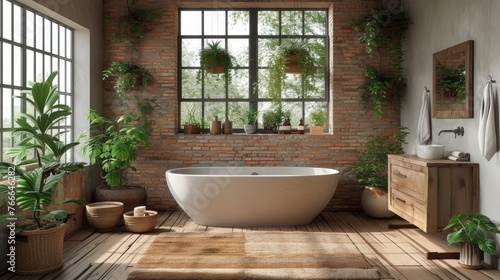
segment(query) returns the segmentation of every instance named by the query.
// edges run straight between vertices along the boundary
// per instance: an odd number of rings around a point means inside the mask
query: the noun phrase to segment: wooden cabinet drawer
[[[392,190],[390,200],[390,204],[389,209],[409,222],[419,227],[423,227],[425,224],[427,219],[426,206],[424,203],[418,202],[412,197],[404,193],[397,190]]]
[[[426,195],[427,191],[426,174],[420,171],[415,170],[400,166],[396,165],[392,165],[390,173],[391,182],[390,183],[392,188],[409,195],[423,202],[426,200]]]

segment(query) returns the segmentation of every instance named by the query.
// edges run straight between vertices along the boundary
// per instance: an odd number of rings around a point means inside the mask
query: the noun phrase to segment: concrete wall
[[[342,173],[339,186],[328,208],[335,209],[360,209],[359,203],[362,187],[357,185],[352,177],[342,171],[356,159],[356,155],[363,147],[367,137],[377,126],[381,131],[388,132],[399,126],[399,104],[390,104],[383,118],[375,119],[371,110],[364,110],[361,104],[359,85],[362,81],[364,64],[371,59],[364,51],[364,45],[357,42],[357,37],[349,20],[363,17],[377,1],[355,0],[333,1],[304,1],[297,3],[290,1],[163,1],[148,0],[136,1],[137,8],[161,8],[162,12],[158,20],[147,27],[150,32],[145,34],[143,41],[135,53],[131,54],[126,46],[114,39],[115,26],[119,17],[127,13],[127,8],[122,0],[109,0],[104,2],[104,18],[106,38],[104,40],[104,68],[108,67],[112,61],[131,60],[150,71],[154,79],[152,83],[145,88],[140,87],[128,94],[156,98],[161,107],[154,112],[152,120],[156,123],[152,126],[151,141],[151,148],[142,149],[139,154],[139,159],[133,164],[139,171],[128,173],[131,183],[144,185],[148,193],[148,207],[159,209],[177,208],[176,204],[168,190],[165,180],[165,171],[171,168],[197,165],[202,166],[271,166],[275,165],[327,167],[339,169]],[[322,7],[329,8],[331,17],[330,42],[332,63],[330,77],[331,89],[329,93],[333,113],[330,133],[321,136],[299,135],[246,135],[242,134],[224,135],[186,135],[178,133],[177,118],[178,74],[177,63],[178,7],[285,7],[292,8],[296,5],[303,7]],[[114,80],[109,78],[105,83],[104,101],[103,106],[108,116],[115,116],[123,111],[116,100],[113,88]]]
[[[407,149],[408,153],[416,153],[415,143],[421,96],[424,86],[432,89],[432,54],[468,40],[474,40],[474,117],[469,119],[432,119],[432,135],[434,143],[446,145],[447,151],[462,150],[471,153],[471,161],[480,163],[480,212],[490,217],[500,226],[500,213],[499,209],[500,199],[500,154],[496,153],[490,161],[485,160],[479,153],[478,138],[479,110],[483,93],[483,89],[490,73],[498,81],[494,86],[496,96],[498,97],[497,88],[500,84],[500,35],[497,30],[500,25],[500,1],[488,0],[473,1],[463,0],[421,0],[417,1],[403,1],[404,7],[413,23],[404,42],[405,58],[405,74],[408,81],[406,96],[404,100],[401,121],[402,125],[408,126],[411,132]],[[455,138],[453,134],[447,133],[437,136],[440,130],[455,128],[462,125],[466,131],[464,136]],[[498,257],[487,260],[498,267]],[[500,235],[496,235],[496,241],[500,243]],[[499,257],[500,249],[496,249]],[[497,111],[500,104],[496,103]],[[497,115],[496,122],[500,123]]]

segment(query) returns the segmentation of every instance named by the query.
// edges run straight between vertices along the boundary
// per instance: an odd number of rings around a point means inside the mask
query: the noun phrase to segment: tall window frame
[[[19,126],[14,121],[23,113],[34,113],[34,109],[29,104],[14,96],[20,96],[23,91],[30,90],[30,82],[40,82],[46,79],[51,72],[60,71],[54,82],[60,95],[59,104],[64,104],[73,107],[74,103],[74,30],[67,26],[47,16],[14,1],[6,0],[0,0],[0,14],[2,18],[0,22],[0,89],[1,95],[0,104],[2,119],[0,126],[0,161],[11,161],[13,160],[4,156],[5,149],[13,146],[21,141],[21,137],[13,137],[12,131]],[[72,142],[74,138],[73,114],[51,131],[53,135],[63,132],[60,136],[60,140],[66,143]],[[71,161],[74,156],[71,150],[62,160]]]
[[[242,131],[243,123],[239,118],[242,110],[249,107],[259,111],[259,128],[263,128],[263,113],[274,110],[272,100],[267,93],[264,80],[267,70],[267,58],[263,54],[265,45],[261,42],[274,40],[278,44],[291,39],[300,41],[317,40],[322,44],[320,53],[314,58],[318,61],[316,83],[320,84],[320,94],[309,95],[303,92],[289,94],[285,89],[282,100],[284,111],[290,111],[292,125],[298,125],[299,119],[303,119],[310,124],[310,111],[321,110],[326,114],[329,100],[329,38],[328,9],[259,9],[255,8],[247,9],[199,9],[187,8],[179,10],[179,97],[179,110],[178,125],[180,133],[187,116],[187,111],[194,111],[199,121],[203,120],[206,124],[215,114],[221,119],[228,119],[234,122],[233,127],[237,132]],[[205,47],[210,43],[215,41],[221,41],[221,45],[227,49],[237,60],[233,75],[236,73],[237,79],[233,78],[232,87],[229,87],[229,83],[220,78],[202,77],[201,82],[195,82],[193,78],[200,69],[198,55],[195,51]],[[247,14],[248,21],[246,33],[231,32],[234,19],[233,13]],[[310,31],[307,13],[315,13],[322,14],[323,20],[323,25],[319,27],[320,33],[316,34]],[[274,15],[279,23],[276,30],[264,30],[262,22],[259,22],[262,13],[269,13]],[[230,40],[246,40],[248,44],[248,54],[235,53]],[[220,87],[223,94],[214,96],[207,92],[206,79],[210,79]],[[183,28],[186,24],[199,26],[198,30],[188,32]],[[193,61],[186,63],[185,54],[187,48],[190,52],[190,57],[194,57]],[[288,28],[292,23],[294,30],[284,31],[284,20],[288,20]],[[186,41],[196,42],[196,47],[186,47]],[[296,75],[287,75],[287,80],[300,80]],[[221,20],[214,19],[213,14],[224,14]],[[231,95],[235,87],[238,93],[236,97]],[[243,84],[240,76],[244,76],[248,81]],[[186,87],[199,87],[195,90],[191,89],[186,91]],[[185,92],[195,92],[194,96]],[[247,70],[246,76],[240,73]],[[298,18],[298,22],[289,23]]]

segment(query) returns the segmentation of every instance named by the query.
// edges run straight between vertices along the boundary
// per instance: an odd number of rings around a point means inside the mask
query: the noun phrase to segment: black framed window
[[[58,70],[59,74],[54,82],[57,86],[60,97],[59,103],[73,107],[73,69],[74,65],[73,54],[73,30],[68,27],[49,18],[35,11],[29,9],[13,1],[5,0],[0,0],[0,90],[1,94],[0,103],[2,122],[0,123],[1,161],[11,161],[4,157],[4,150],[17,144],[22,138],[12,136],[12,131],[18,126],[15,122],[22,112],[34,113],[34,108],[14,96],[20,96],[22,91],[30,89],[30,82],[41,82],[52,72]],[[61,136],[63,142],[71,142],[73,138],[73,121],[71,115],[65,122],[54,128],[53,135],[65,131]],[[72,160],[72,155],[68,154],[64,160]]]
[[[242,129],[244,124],[240,117],[242,112],[250,107],[259,111],[258,127],[263,129],[263,116],[266,112],[276,110],[277,105],[273,103],[266,89],[268,71],[267,66],[270,53],[279,45],[289,40],[296,40],[305,42],[309,48],[314,59],[317,69],[312,89],[305,91],[301,84],[301,79],[295,74],[288,74],[283,86],[282,103],[283,111],[289,111],[292,125],[296,126],[301,118],[310,124],[309,113],[316,110],[326,111],[328,99],[328,9],[244,9],[238,10],[192,9],[180,9],[179,14],[180,21],[179,52],[179,125],[181,129],[189,112],[195,113],[198,120],[204,120],[206,124],[215,116],[233,121],[234,130]],[[217,41],[236,58],[236,66],[232,71],[232,78],[230,82],[223,80],[220,75],[207,74],[199,83],[196,78],[200,68],[198,53],[201,49]]]

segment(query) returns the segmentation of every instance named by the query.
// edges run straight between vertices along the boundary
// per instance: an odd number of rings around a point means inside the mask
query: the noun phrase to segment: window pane
[[[209,125],[210,123],[214,118],[214,116],[217,116],[219,120],[223,121],[225,118],[226,113],[225,105],[226,107],[225,102],[206,102],[205,105],[205,119],[207,124]]]
[[[249,12],[247,11],[229,11],[228,14],[228,35],[248,35],[250,30],[249,25]]]
[[[27,11],[26,14],[26,44],[30,47],[34,47],[35,45],[35,18],[34,13]]]
[[[39,52],[36,52],[36,61],[35,63],[36,67],[35,76],[36,82],[41,82],[44,80],[43,69],[43,64],[44,66],[43,59],[43,54]]]
[[[35,61],[34,52],[31,50],[27,50],[26,53],[26,81],[29,82],[34,81],[35,79]]]
[[[181,66],[184,67],[198,67],[200,66],[199,57],[199,53],[201,49],[202,45],[200,44],[202,43],[201,39],[182,39],[182,53]]]
[[[73,38],[73,34],[70,29],[66,29],[66,58],[71,59],[72,57],[73,44],[72,43]]]
[[[43,38],[44,40],[43,31],[43,19],[41,16],[37,15],[35,17],[35,24],[36,30],[35,34],[36,44],[36,48],[41,50],[42,48],[43,50]]]
[[[232,71],[232,81],[230,85],[229,86],[229,98],[248,98],[249,96],[249,71],[246,69],[236,69]]]
[[[2,1],[3,5],[2,9],[3,11],[3,16],[2,14],[3,22],[3,27],[2,25],[3,32],[2,34],[3,38],[7,39],[8,40],[12,40],[12,6],[11,2],[7,1]]]
[[[249,63],[249,43],[248,39],[229,39],[228,42],[228,52],[236,59],[235,63],[232,64],[236,64],[240,67],[248,67]]]
[[[44,50],[48,52],[51,52],[52,33],[51,23],[48,19],[45,19],[44,22],[44,34],[43,32],[44,39],[43,37],[44,43]]]
[[[56,55],[60,54],[59,53],[59,25],[54,23],[52,23],[52,53]]]
[[[305,34],[308,35],[326,35],[326,28],[327,20],[326,16],[327,16],[325,11],[306,11],[304,16],[305,26],[304,24],[305,30]]]
[[[282,34],[285,35],[302,35],[302,11],[286,11],[282,12]]]
[[[22,59],[22,51],[21,47],[15,46],[14,45],[14,50],[13,61],[15,61],[15,63],[13,63],[13,84],[16,86],[22,86],[22,69],[21,67],[23,62]]]
[[[226,33],[226,28],[225,11],[205,11],[204,14],[204,35],[225,35]]]
[[[187,123],[192,121],[201,122],[202,118],[202,106],[200,102],[183,102],[181,105],[181,124],[183,125]]]
[[[13,124],[12,113],[12,91],[9,89],[4,88],[2,91],[2,123],[4,128],[12,128]]]
[[[279,33],[279,12],[277,11],[259,11],[258,14],[258,34],[261,35],[278,35]]]
[[[44,58],[44,71],[42,73],[42,81],[52,72],[52,68],[51,64],[52,60],[52,57],[48,55],[45,55]]]
[[[269,59],[270,53],[272,52],[276,49],[279,44],[279,40],[277,39],[259,39],[258,42],[258,66],[261,67],[267,67]]]
[[[2,56],[3,66],[2,64],[3,72],[3,83],[7,85],[12,85],[12,45],[11,45],[7,43],[3,43],[2,50]]]
[[[222,77],[222,74],[207,74],[205,78],[204,79],[204,89],[205,95],[204,97],[209,99],[212,98],[224,98],[226,97],[225,82]]]
[[[59,48],[60,54],[63,58],[66,54],[66,49],[65,45],[66,41],[66,28],[65,28],[62,26],[60,26],[59,29],[59,37],[60,35],[59,42]]]
[[[326,102],[308,102],[310,103],[306,103],[305,114],[305,118],[304,123],[307,125],[311,125],[312,123],[310,116],[311,113],[315,111],[321,111],[325,113],[326,115]]]
[[[181,35],[201,35],[202,25],[201,23],[202,13],[201,11],[181,11]]]
[[[243,128],[245,123],[242,117],[244,113],[249,107],[249,103],[247,102],[231,102],[229,103],[228,104],[228,117],[233,123],[233,129],[236,128]]]
[[[183,69],[182,72],[182,97],[185,98],[201,98],[201,84],[193,81],[196,81],[197,74],[198,70],[194,69]]]
[[[73,89],[74,90],[72,86],[73,84],[73,63],[69,61],[67,61],[66,64],[65,74],[66,82],[66,92],[69,93],[73,93]]]
[[[21,115],[21,99],[19,98],[12,98],[12,103],[13,101],[14,106],[13,106],[14,120],[18,119]],[[21,91],[19,90],[14,90],[14,96],[21,96]],[[15,127],[19,127],[19,125],[13,121],[14,128]]]
[[[14,5],[14,17],[13,15],[14,23],[14,31],[13,29],[14,34],[13,34],[15,42],[20,43],[22,42],[22,24],[21,7],[16,5]]]
[[[307,40],[307,45],[310,51],[311,56],[313,57],[315,65],[320,67],[325,66],[326,61],[325,56],[326,50],[326,46],[325,39],[311,39]]]

